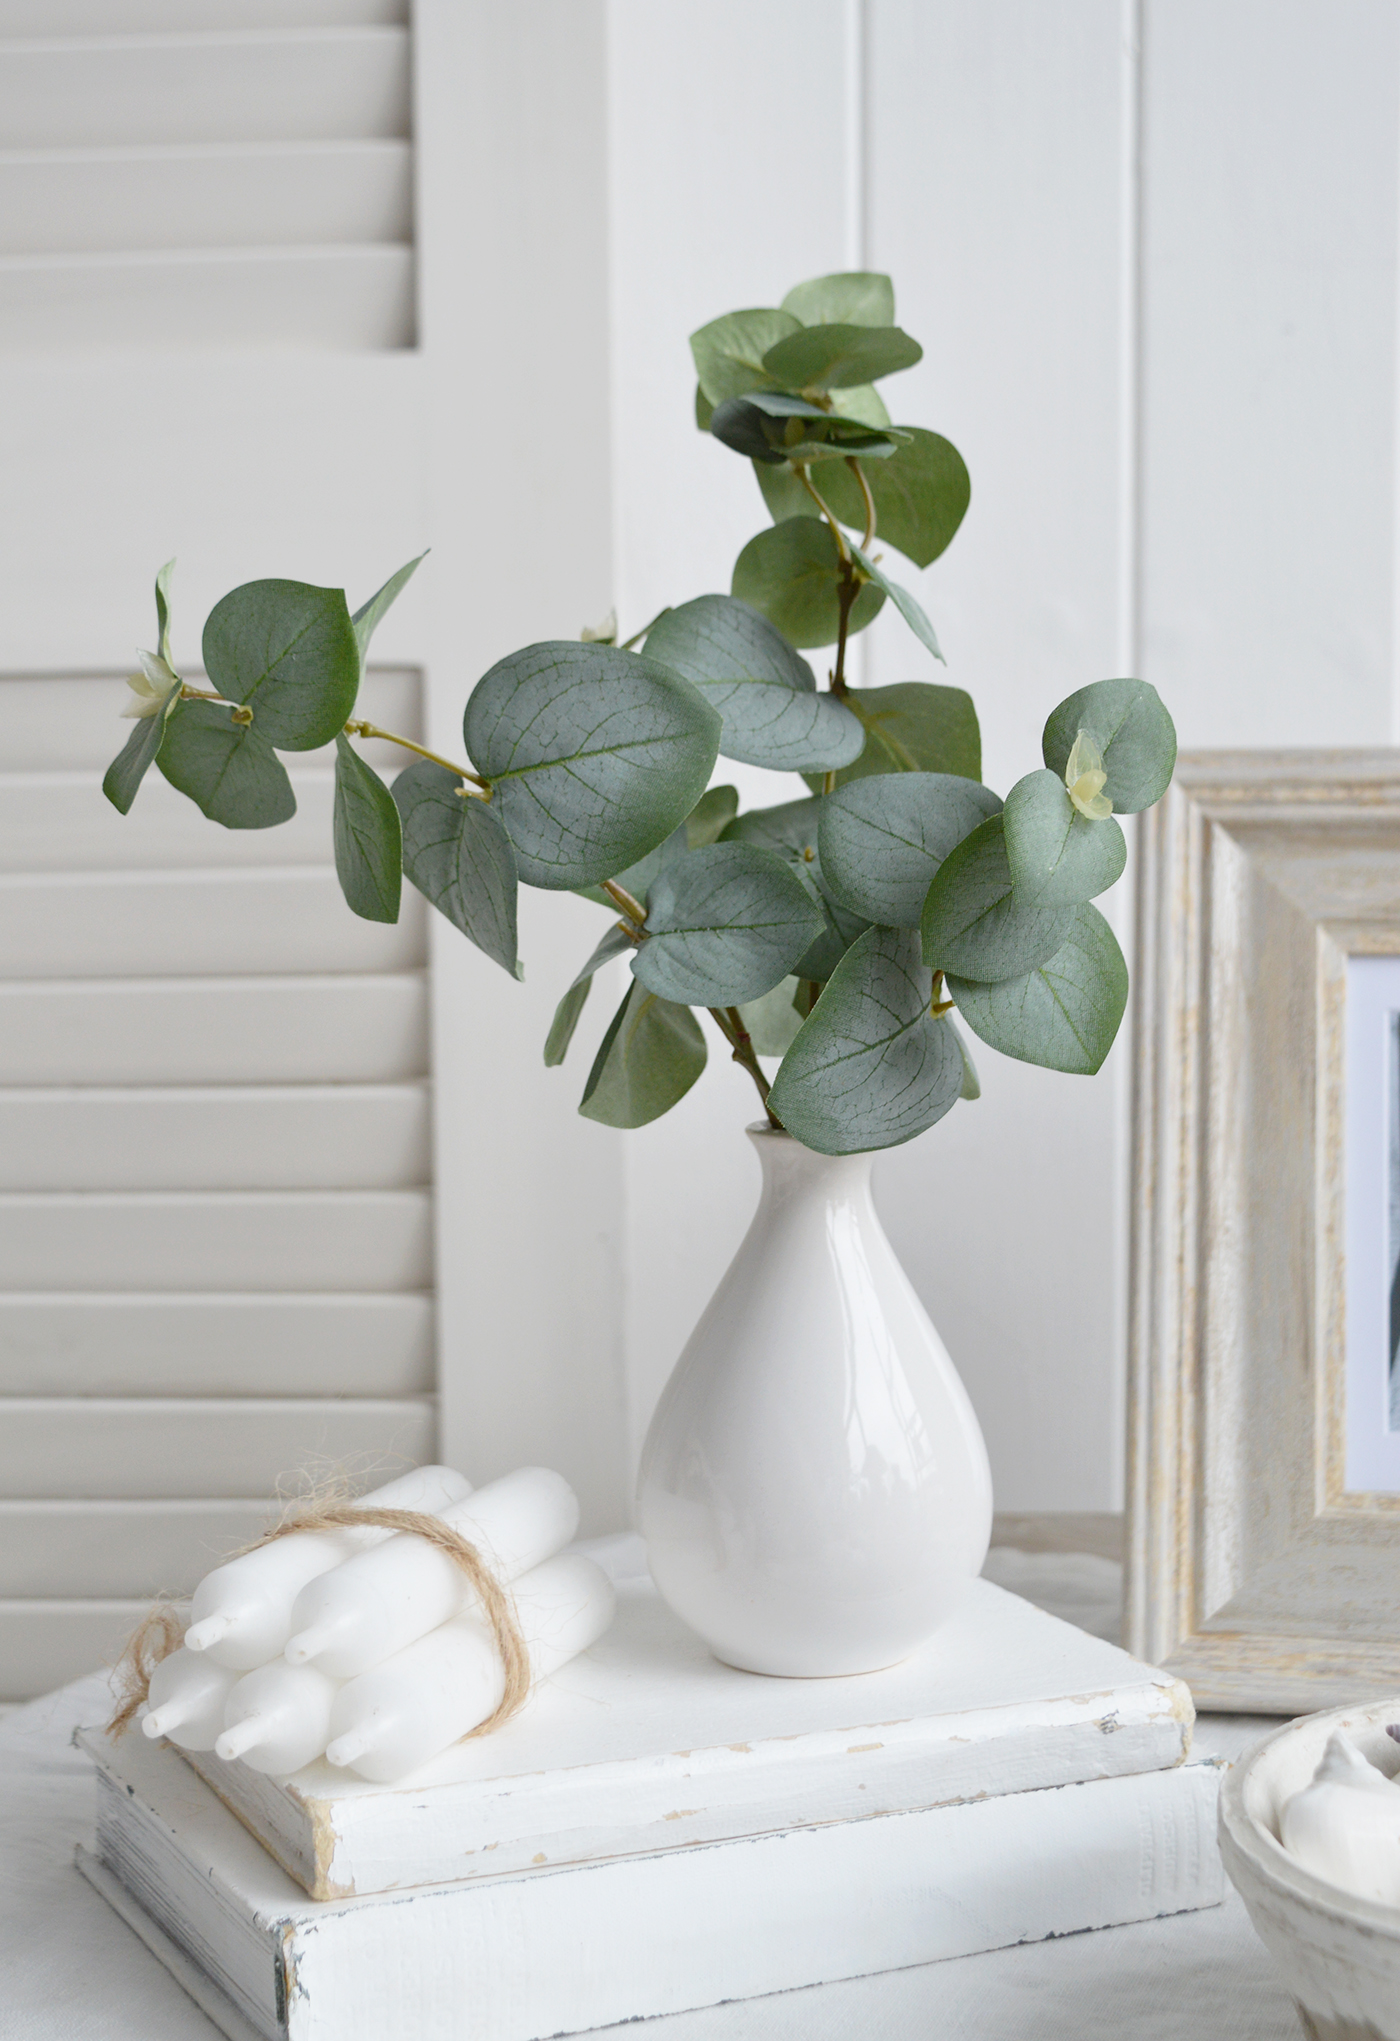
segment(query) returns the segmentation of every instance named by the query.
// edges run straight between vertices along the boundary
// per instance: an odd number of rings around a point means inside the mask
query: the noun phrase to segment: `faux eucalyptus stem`
[[[615,610],[578,640],[534,642],[498,660],[467,695],[461,764],[355,715],[374,631],[423,560],[411,559],[353,612],[342,589],[271,579],[232,589],[205,620],[201,650],[209,690],[184,688],[172,660],[169,562],[156,576],[157,645],[130,680],[131,731],[102,786],[123,815],[151,766],[221,827],[259,830],[287,822],[298,804],[283,757],[334,750],[333,838],[336,873],[350,909],[373,923],[398,920],[404,878],[512,979],[519,978],[518,887],[574,892],[610,910],[609,924],[563,990],[543,1051],[549,1068],[563,1063],[598,971],[626,956],[627,989],[599,1040],[578,1110],[609,1127],[644,1126],[679,1102],[706,1066],[706,1010],[758,1091],[771,1125],[828,1155],[877,1149],[912,1139],[980,1090],[962,1028],[1021,1061],[1086,1076],[1102,1065],[1125,1010],[1128,971],[1109,924],[1091,903],[1122,874],[1127,846],[1117,817],[1150,807],[1168,787],[1176,755],[1172,719],[1150,685],[1122,678],[1084,685],[1049,713],[1035,765],[1002,797],[983,784],[979,723],[967,692],[924,676],[877,688],[847,683],[848,642],[888,605],[931,659],[944,657],[918,595],[887,568],[889,550],[926,570],[954,539],[972,490],[958,449],[926,427],[893,423],[877,384],[920,360],[920,345],[896,324],[890,278],[858,271],[800,283],[779,305],[727,314],[692,334],[698,429],[750,464],[772,521],[740,550],[728,590],[677,601],[619,646]],[[801,780],[742,813],[737,787],[711,784],[719,757]],[[414,755],[388,786],[350,738],[384,740]],[[827,689],[803,651],[833,648]]]
[[[404,748],[429,761],[439,765],[468,783],[460,790],[465,796],[489,801],[493,795],[489,783],[471,771],[401,735],[387,731],[365,720],[347,722],[344,727],[346,734],[388,742]]]

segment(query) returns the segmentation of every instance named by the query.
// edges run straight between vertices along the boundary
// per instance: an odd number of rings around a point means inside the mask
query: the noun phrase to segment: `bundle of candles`
[[[197,1588],[183,1644],[153,1669],[142,1724],[144,1734],[283,1776],[324,1754],[329,1763],[386,1784],[415,1771],[493,1716],[507,1678],[496,1637],[475,1589],[448,1553],[409,1532],[368,1525],[292,1531],[243,1553],[208,1574]],[[363,1496],[355,1507],[432,1515],[473,1546],[496,1581],[509,1586],[518,1627],[528,1653],[532,1686],[594,1642],[613,1619],[614,1591],[600,1568],[584,1555],[562,1551],[578,1529],[578,1502],[567,1482],[548,1469],[524,1468],[473,1491],[467,1480],[446,1467],[423,1467]]]
[[[1400,1908],[1400,1783],[1375,1766],[1342,1730],[1332,1732],[1311,1783],[1285,1802],[1280,1823],[1280,1838],[1285,1848],[1311,1873],[1353,1895]],[[1388,1735],[1400,1741],[1400,1724],[1389,1726]]]

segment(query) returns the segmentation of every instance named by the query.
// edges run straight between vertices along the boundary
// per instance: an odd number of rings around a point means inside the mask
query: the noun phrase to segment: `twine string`
[[[502,1663],[505,1679],[501,1700],[492,1714],[461,1740],[472,1740],[492,1733],[517,1714],[529,1696],[531,1681],[529,1654],[512,1599],[473,1546],[439,1518],[415,1511],[356,1506],[345,1502],[315,1502],[293,1511],[245,1550],[252,1551],[293,1533],[373,1526],[417,1536],[450,1558],[461,1570],[480,1601]],[[117,1705],[105,1729],[109,1738],[121,1737],[148,1698],[151,1677],[157,1665],[182,1645],[184,1630],[174,1607],[167,1601],[155,1603],[127,1643],[113,1671],[112,1686]]]

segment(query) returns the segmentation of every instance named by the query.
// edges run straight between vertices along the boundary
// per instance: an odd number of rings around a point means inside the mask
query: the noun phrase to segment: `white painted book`
[[[1187,1762],[1192,1712],[1181,1684],[982,1581],[959,1614],[919,1658],[875,1676],[815,1681],[765,1679],[720,1667],[641,1582],[623,1586],[615,1629],[552,1679],[514,1723],[391,1788],[347,1779],[318,1764],[282,1783],[203,1756],[196,1769],[173,1749],[79,1733],[98,1766],[97,1844],[80,1865],[229,2035],[284,2041],[522,2041],[1214,1904],[1223,1890],[1214,1840],[1216,1767]]]

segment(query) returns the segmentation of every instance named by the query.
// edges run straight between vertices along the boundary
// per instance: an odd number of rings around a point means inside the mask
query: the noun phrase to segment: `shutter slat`
[[[269,1498],[291,1489],[305,1473],[431,1460],[434,1418],[431,1400],[266,1401],[241,1397],[224,1401],[15,1399],[0,1406],[0,1488],[10,1500],[80,1498],[89,1500],[229,1496]]]
[[[30,151],[0,153],[0,256],[174,249],[410,242],[412,230],[410,145],[401,140],[189,148]]]
[[[279,1513],[264,1500],[171,1501],[159,1502],[0,1502],[0,1596],[152,1598],[158,1594],[189,1595],[207,1570],[255,1539]]]
[[[298,810],[291,820],[271,830],[227,830],[212,824],[156,771],[149,773],[129,814],[123,817],[102,795],[100,773],[0,773],[0,869],[14,874],[72,870],[219,869],[252,865],[324,864],[333,852],[333,775],[323,768],[291,769]]]
[[[428,1093],[424,1084],[389,1087],[344,1087],[99,1090],[85,1088],[0,1090],[0,1192],[157,1190],[394,1189],[423,1186],[429,1179]]]
[[[332,869],[267,867],[236,871],[102,872],[6,876],[0,879],[0,978],[119,975],[202,975],[216,973],[400,971],[421,965],[425,953],[422,897],[406,888],[398,924],[370,923],[349,912]]]
[[[409,131],[409,37],[402,26],[118,36],[0,43],[0,135],[9,149],[293,141],[406,138]]]
[[[403,25],[409,20],[408,0],[0,0],[0,37],[37,39],[74,36],[109,37],[117,30],[130,33],[189,33],[203,31]]]
[[[244,1193],[0,1194],[0,1290],[189,1291],[423,1290],[431,1284],[431,1199],[425,1191]]]
[[[427,1070],[427,986],[421,972],[338,976],[0,982],[0,1081],[9,1084],[87,1084],[377,1082],[417,1077]]]
[[[150,1608],[148,1597],[137,1600],[19,1600],[0,1602],[0,1700],[19,1702],[43,1695],[102,1666],[114,1664],[126,1640]]]

